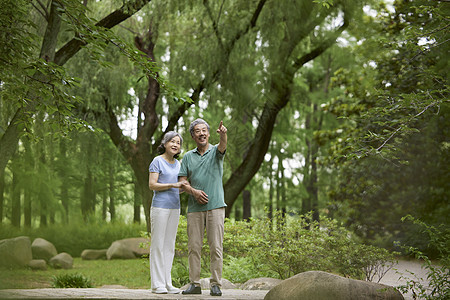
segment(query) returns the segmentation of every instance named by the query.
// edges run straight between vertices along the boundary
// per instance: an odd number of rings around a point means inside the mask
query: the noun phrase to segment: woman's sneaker
[[[167,294],[168,292],[168,290],[167,289],[163,287],[159,287],[159,288],[152,289],[152,293],[159,294]]]
[[[177,294],[181,293],[181,290],[172,286],[168,287],[167,286],[167,290],[169,294]]]

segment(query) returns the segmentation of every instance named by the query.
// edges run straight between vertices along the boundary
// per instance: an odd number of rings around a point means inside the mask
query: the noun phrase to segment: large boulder
[[[53,268],[60,269],[58,268],[67,269],[72,269],[73,265],[73,259],[71,255],[67,253],[63,252],[59,254],[58,254],[50,259],[49,262],[49,263]]]
[[[276,286],[277,285],[283,281],[280,279],[271,278],[263,277],[264,278],[259,278],[251,279],[245,282],[241,287],[242,290],[269,290]]]
[[[81,258],[84,260],[94,260],[105,259],[106,257],[107,249],[96,250],[94,249],[84,249],[81,254]]]
[[[142,238],[129,238],[120,240],[113,242],[106,252],[106,256],[108,260],[115,259],[130,259],[139,258],[145,255],[148,256],[149,252],[148,246],[149,240],[148,238]],[[142,249],[141,244],[148,245]]]
[[[402,295],[392,287],[376,283],[346,278],[320,271],[307,271],[309,272],[300,273],[284,281],[269,291],[263,300],[277,300],[282,299],[286,300],[291,299],[300,300],[304,299],[311,300],[326,300],[330,299],[337,300],[370,300],[385,300],[391,300],[404,299]]]
[[[33,259],[43,259],[47,262],[53,257],[58,254],[58,253],[54,245],[50,242],[44,239],[40,238],[36,238],[33,242],[31,246],[32,249]]]
[[[32,259],[31,241],[29,237],[23,236],[13,238],[0,240],[0,266],[9,267],[13,268],[16,267],[23,267],[27,266]]]

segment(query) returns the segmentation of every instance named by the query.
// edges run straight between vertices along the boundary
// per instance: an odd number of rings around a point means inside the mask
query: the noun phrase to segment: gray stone
[[[32,260],[28,263],[28,267],[29,267],[33,270],[47,270],[47,264],[45,260],[41,259],[36,259],[38,260]]]
[[[81,258],[84,260],[93,260],[106,259],[106,257],[107,249],[96,250],[94,249],[84,249],[81,254]]]
[[[60,269],[58,268],[67,269],[72,269],[73,265],[73,259],[71,255],[67,253],[63,252],[59,254],[58,254],[50,259],[49,262],[49,263],[53,268]]]
[[[376,283],[346,278],[320,271],[307,271],[309,272],[300,273],[284,281],[269,291],[264,298],[266,300],[287,300],[291,299],[300,300],[304,299],[311,300],[326,300],[330,299],[337,300],[374,300],[372,299],[381,300],[383,299],[390,300],[404,299],[402,295],[392,287]]]
[[[251,279],[244,283],[241,287],[241,289],[246,290],[269,290],[271,289],[283,281],[283,280],[279,279],[271,278],[262,277],[264,278],[259,278]]]
[[[40,238],[36,238],[33,242],[31,246],[33,257],[33,259],[43,259],[47,262],[53,257],[58,254],[58,253],[54,245],[50,242],[44,239]]]
[[[16,267],[26,267],[28,263],[32,260],[32,256],[31,243],[30,238],[25,236],[21,236],[16,238],[6,239],[0,240],[0,266],[15,268]]]
[[[115,259],[130,259],[139,258],[145,255],[149,255],[149,246],[148,248],[149,238],[128,238],[113,242],[107,251],[106,256],[108,260]],[[145,244],[145,248],[141,248],[141,244]]]

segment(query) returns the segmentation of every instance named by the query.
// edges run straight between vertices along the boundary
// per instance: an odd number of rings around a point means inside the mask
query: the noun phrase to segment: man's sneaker
[[[210,294],[212,296],[222,296],[222,293],[219,287],[220,286],[214,285],[212,287],[211,285]]]
[[[191,284],[186,290],[182,291],[182,294],[201,294],[201,288],[200,286],[196,286],[193,284]]]

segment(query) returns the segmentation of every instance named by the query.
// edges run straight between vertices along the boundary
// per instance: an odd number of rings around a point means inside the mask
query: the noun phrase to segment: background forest
[[[148,167],[165,132],[175,129],[184,136],[183,153],[196,146],[189,137],[188,125],[199,116],[211,124],[211,143],[219,142],[214,130],[222,119],[228,130],[228,148],[225,162],[224,185],[228,217],[235,220],[271,218],[278,211],[287,219],[312,212],[312,220],[333,219],[367,243],[394,250],[395,241],[416,246],[430,254],[436,254],[427,239],[412,222],[402,222],[402,217],[410,215],[430,225],[449,229],[450,154],[448,70],[450,2],[446,1],[310,0],[203,0],[82,0],[0,0],[0,238],[8,237],[14,230],[59,226],[60,230],[70,224],[137,223],[148,229],[152,193],[148,187]],[[183,198],[183,215],[188,200]]]

